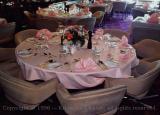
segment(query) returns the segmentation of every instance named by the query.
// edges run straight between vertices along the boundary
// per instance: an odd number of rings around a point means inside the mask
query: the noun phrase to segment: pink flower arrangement
[[[127,61],[130,57],[130,56],[129,52],[125,53],[121,53],[119,56],[119,61],[123,61],[121,62]]]
[[[101,39],[104,33],[104,30],[100,28],[101,29],[98,29],[96,30],[94,35],[93,38],[96,39]]]
[[[52,32],[51,32],[47,29],[43,29],[39,30],[36,34],[36,38],[49,40],[50,39],[51,39],[53,35]]]
[[[121,41],[119,45],[119,48],[129,47],[128,40],[128,39],[124,34],[121,39]]]

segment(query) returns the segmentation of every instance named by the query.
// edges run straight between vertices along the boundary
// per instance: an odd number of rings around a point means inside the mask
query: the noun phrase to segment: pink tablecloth
[[[131,72],[131,68],[135,66],[139,63],[139,61],[136,56],[135,52],[132,48],[132,55],[129,59],[124,62],[121,62],[117,67],[99,70],[92,72],[73,72],[75,63],[75,59],[84,59],[89,57],[93,57],[92,51],[88,49],[84,48],[81,49],[74,54],[73,55],[63,56],[59,55],[60,46],[59,43],[52,43],[48,45],[49,49],[44,52],[50,54],[48,55],[44,54],[43,50],[37,48],[38,46],[36,42],[25,40],[27,41],[22,42],[16,49],[17,60],[21,67],[25,78],[27,80],[35,80],[40,79],[46,81],[55,78],[57,78],[66,88],[71,89],[80,89],[88,87],[93,87],[100,84],[104,81],[106,77],[121,78],[126,78],[130,77]],[[58,62],[59,62],[64,65],[62,66],[57,68],[51,69],[46,68],[46,64],[44,67],[44,63],[46,63],[51,57]],[[21,51],[23,49],[27,49],[32,51],[32,55],[24,57],[21,56],[17,54],[17,52]]]

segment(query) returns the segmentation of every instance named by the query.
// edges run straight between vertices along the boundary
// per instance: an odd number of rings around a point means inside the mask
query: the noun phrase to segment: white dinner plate
[[[60,66],[61,66],[61,64],[57,62],[53,63],[49,63],[47,66],[48,69],[54,69]]]
[[[111,68],[117,67],[119,65],[118,62],[111,61],[107,60],[108,61],[103,61],[104,65]]]
[[[16,53],[21,57],[28,57],[33,55],[31,51],[32,50],[22,49],[24,50],[20,50]]]
[[[35,42],[35,38],[33,37],[29,38],[27,38],[26,41],[29,42],[33,42],[31,43]]]

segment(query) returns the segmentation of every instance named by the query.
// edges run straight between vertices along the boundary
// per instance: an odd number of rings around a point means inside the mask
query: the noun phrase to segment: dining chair
[[[95,11],[97,12],[93,13],[92,17],[96,17],[96,21],[95,26],[101,27],[102,25],[103,27],[102,23],[105,13],[106,12],[100,11]]]
[[[67,89],[61,84],[59,85],[58,85],[56,93],[58,99],[63,108],[68,115],[103,115],[101,114],[111,115],[115,114],[122,99],[123,98],[126,91],[126,86],[122,85],[118,85],[118,86],[101,89],[91,91],[87,91],[78,93],[69,93]]]
[[[35,14],[35,15],[31,13],[28,11],[24,11],[24,14],[27,16],[29,25],[30,25],[30,28],[39,29],[47,29],[53,32],[55,32],[58,28],[59,24],[59,20],[57,18],[43,17],[41,15],[41,17]]]
[[[15,48],[0,48],[0,71],[3,71],[9,74],[9,75],[16,76],[20,74],[20,70],[19,72],[20,69],[17,62],[15,52]]]
[[[147,11],[145,9],[137,7],[136,7],[132,9],[132,15],[134,20],[137,16],[142,16],[143,18],[144,14],[147,14]]]
[[[54,32],[58,29],[59,25],[58,20],[54,18],[48,18],[50,19],[46,18],[36,18],[36,23],[35,21],[36,29],[44,29],[44,28],[49,30],[53,32]]]
[[[104,33],[108,33],[112,35],[113,36],[115,36],[121,39],[124,34],[128,39],[129,37],[129,33],[119,29],[104,29]]]
[[[113,3],[111,2],[109,3],[107,3],[106,12],[107,13],[109,14],[109,12],[110,14],[113,8]]]
[[[16,48],[0,48],[0,64],[3,69],[3,63],[5,66],[6,61],[7,63],[10,62],[16,62],[15,49]]]
[[[14,35],[16,24],[15,22],[10,22],[12,23],[7,23],[0,26],[0,45],[1,47],[5,47],[7,44],[11,43],[14,39]]]
[[[83,18],[78,20],[73,24],[77,25],[75,24],[79,25],[83,25],[84,27],[85,28],[91,31],[93,31],[95,26],[96,21],[96,17],[90,17],[88,18]]]
[[[113,13],[122,13],[122,17],[123,19],[123,15],[125,12],[127,4],[127,2],[123,1],[116,1],[114,2],[113,3]]]
[[[15,48],[0,48],[0,85],[2,88],[7,99],[14,104],[25,110],[31,110],[38,106],[39,104],[48,98],[53,94],[56,92],[56,88],[57,84],[58,83],[56,79],[53,79],[48,81],[42,82],[38,82],[38,83],[26,81],[22,75],[22,71],[21,71],[20,67],[16,61],[15,50]]]
[[[53,94],[55,93],[56,86],[57,82],[56,79],[54,79],[44,82],[38,84],[34,84],[21,79],[15,77],[10,75],[7,73],[0,71],[0,83],[3,90],[7,99],[16,105],[24,109],[25,110],[31,110],[38,106],[40,103],[44,101],[48,98]]]
[[[35,21],[36,15],[28,11],[24,11],[24,12],[25,17],[26,15],[27,21],[29,28],[36,28],[35,23],[36,19]]]
[[[158,60],[160,60],[160,52],[159,54],[160,48],[160,42],[155,40],[149,39],[145,39],[133,45],[134,49],[135,48],[137,56],[142,59],[148,61],[152,62]]]
[[[127,79],[125,78],[113,79],[115,78],[107,78],[105,82],[105,86],[108,87],[113,87],[119,85],[126,85],[127,87],[127,95],[131,96],[134,100],[135,101],[139,102],[139,103],[144,105],[145,106],[149,108],[153,108],[149,105],[145,104],[139,101],[146,98],[147,98],[147,94],[151,88],[151,87],[155,80],[159,75],[160,69],[160,60],[156,61],[151,63],[146,61],[140,61],[139,65],[132,69],[132,75],[133,77]],[[150,96],[153,97],[158,95],[153,95],[155,96]]]
[[[160,41],[159,37],[160,35],[160,24],[153,24],[138,22],[132,22],[130,30],[131,32],[130,37],[132,41],[132,44],[134,44],[144,39],[146,39],[146,38],[155,40]]]
[[[129,14],[133,13],[132,12],[132,10],[135,6],[136,2],[132,2],[134,3],[127,3],[127,5],[125,11],[126,15]]]
[[[36,29],[25,29],[27,30],[23,30],[21,31],[16,33],[15,36],[15,41],[16,45],[18,45],[26,39],[31,37],[35,37],[36,34],[38,30]]]
[[[110,19],[112,15],[113,3],[111,2],[109,3],[107,3],[106,12],[105,11],[104,21],[104,25],[106,20],[106,19]]]
[[[89,7],[91,12],[93,13],[91,14],[93,14],[98,11],[106,12],[107,6],[107,5],[100,6],[96,5],[91,6]]]

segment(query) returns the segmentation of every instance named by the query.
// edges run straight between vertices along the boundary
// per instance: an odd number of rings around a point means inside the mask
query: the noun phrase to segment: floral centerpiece
[[[61,38],[61,45],[65,45],[63,44],[71,46],[73,45],[77,46],[77,45],[81,47],[85,44],[85,39],[84,34],[85,30],[84,30],[83,26],[71,26],[67,27],[64,31],[64,33]]]
[[[48,40],[52,38],[53,36],[52,32],[51,32],[47,29],[40,29],[36,34],[36,36],[35,37],[40,40]]]

